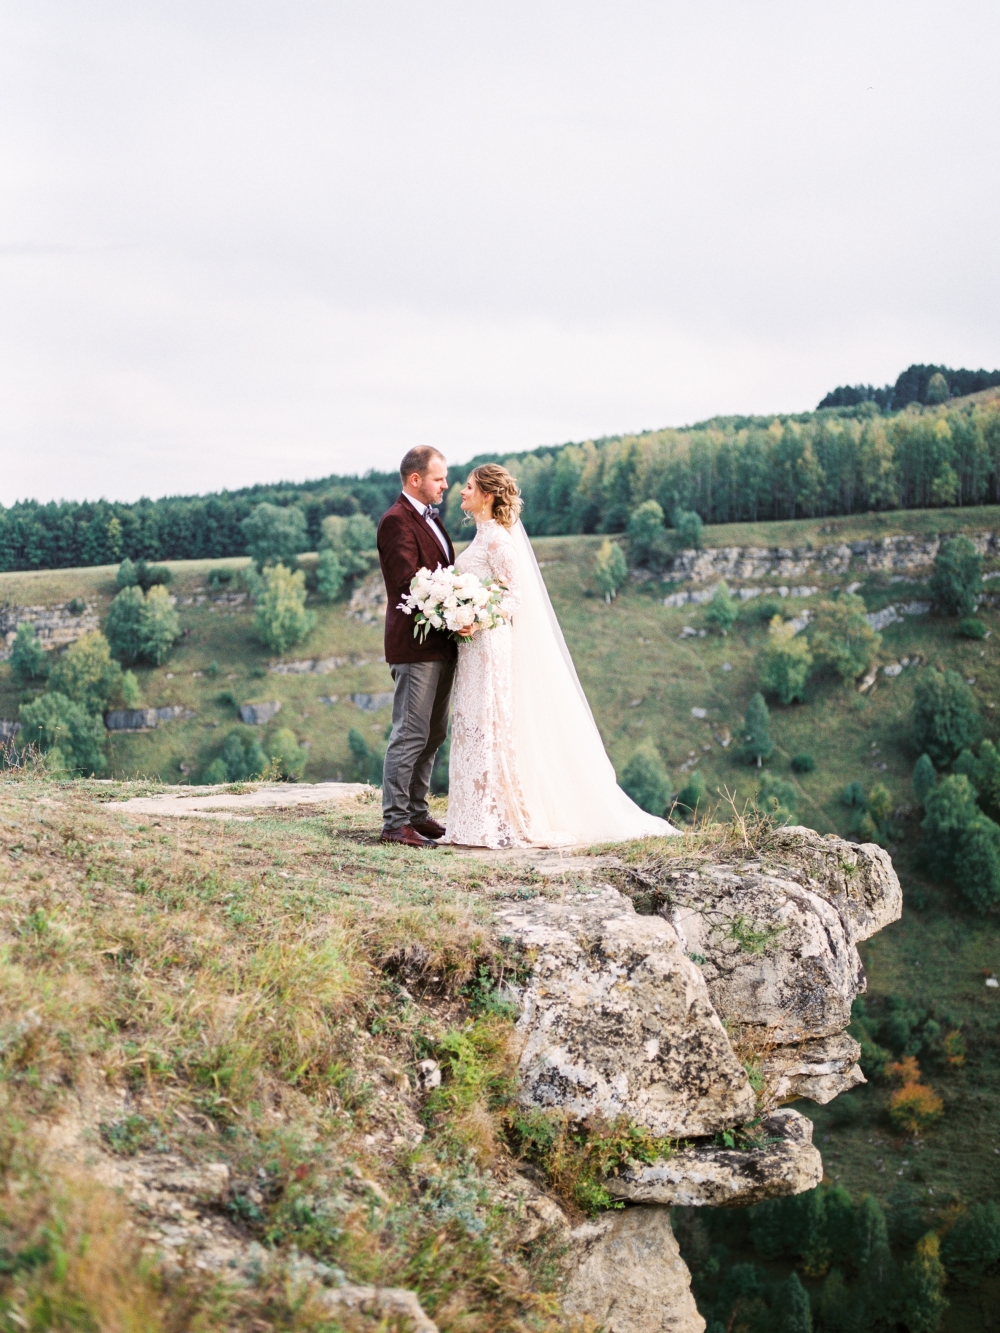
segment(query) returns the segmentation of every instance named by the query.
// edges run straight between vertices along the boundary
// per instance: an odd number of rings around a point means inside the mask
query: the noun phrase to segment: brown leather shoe
[[[422,836],[408,823],[394,829],[383,829],[380,838],[381,843],[395,843],[419,849],[432,848],[436,846],[434,842]]]
[[[445,836],[446,830],[445,826],[429,816],[427,819],[419,822],[415,821],[411,821],[411,827],[415,829],[419,834],[426,838],[436,840]]]

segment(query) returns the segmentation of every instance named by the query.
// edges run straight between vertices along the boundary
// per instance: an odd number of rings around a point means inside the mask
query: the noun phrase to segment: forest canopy
[[[904,411],[885,414],[873,400],[796,415],[716,418],[685,429],[668,429],[552,447],[512,455],[488,454],[450,468],[446,518],[453,535],[461,535],[458,487],[471,467],[486,461],[503,461],[520,480],[525,499],[524,524],[532,536],[624,531],[635,508],[654,499],[666,515],[695,513],[709,524],[842,515],[870,511],[1000,503],[1000,402],[942,402],[925,407],[914,397]],[[310,483],[263,485],[209,495],[120,502],[20,502],[0,511],[0,571],[115,564],[124,559],[152,561],[230,557],[248,553],[246,521],[259,504],[299,508],[305,527],[305,550],[320,548],[324,518],[362,514],[376,522],[400,491],[396,472],[369,472],[362,476],[330,476]],[[911,367],[909,372],[938,371],[933,367]]]

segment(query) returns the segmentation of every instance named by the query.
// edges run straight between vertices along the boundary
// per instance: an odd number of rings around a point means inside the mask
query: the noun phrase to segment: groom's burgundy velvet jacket
[[[445,563],[454,564],[454,548],[442,523],[438,523],[448,543],[447,563],[440,543],[428,521],[401,495],[380,519],[377,532],[377,546],[387,594],[387,608],[385,628],[385,660],[390,664],[455,659],[458,645],[443,632],[431,629],[422,643],[414,637],[414,619],[397,609],[418,569],[425,567],[432,570]]]

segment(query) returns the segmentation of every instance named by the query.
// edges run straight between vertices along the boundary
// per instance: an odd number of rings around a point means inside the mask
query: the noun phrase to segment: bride
[[[473,470],[462,493],[461,508],[476,521],[476,536],[456,562],[456,569],[506,586],[501,606],[506,623],[492,629],[468,628],[460,641],[453,699],[446,843],[497,848],[595,843],[677,833],[667,821],[645,813],[620,789],[567,648],[532,549],[519,517],[521,501],[515,479],[500,465],[487,464]]]

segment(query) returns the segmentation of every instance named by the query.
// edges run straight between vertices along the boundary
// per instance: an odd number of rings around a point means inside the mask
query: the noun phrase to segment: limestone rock
[[[246,725],[264,725],[275,717],[280,710],[281,706],[281,701],[269,701],[258,703],[246,703],[240,706],[239,710],[241,719]]]
[[[630,900],[608,886],[559,903],[543,900],[502,910],[498,916],[503,932],[534,957],[532,973],[520,997],[522,1102],[530,1106],[559,1109],[573,1118],[628,1116],[658,1136],[706,1136],[753,1116],[756,1096],[715,1012],[701,970],[685,957],[675,929],[664,919],[637,915]]]
[[[887,854],[873,845],[857,846],[798,827],[777,832],[762,859],[735,866],[704,862],[672,873],[664,885],[669,901],[659,910],[676,928],[688,952],[705,959],[703,969],[714,1006],[721,1017],[735,1023],[766,1026],[771,1043],[785,1044],[837,1034],[849,1025],[852,1001],[867,985],[855,944],[900,915],[901,890]]]
[[[352,703],[362,711],[371,712],[377,711],[392,704],[394,696],[392,691],[387,692],[367,693],[357,693],[350,696]]]
[[[764,1146],[744,1152],[711,1145],[679,1150],[663,1162],[627,1168],[604,1184],[613,1198],[638,1203],[689,1206],[746,1206],[768,1198],[794,1195],[816,1187],[822,1179],[823,1169],[819,1152],[812,1144],[812,1121],[789,1107],[772,1112],[760,1125],[769,1140]]]
[[[841,1093],[866,1081],[857,1063],[860,1055],[860,1045],[845,1032],[829,1037],[778,1046],[764,1053],[761,1065],[771,1098],[781,1100],[801,1095],[823,1105]]]
[[[563,1310],[569,1315],[588,1316],[606,1333],[702,1333],[706,1326],[690,1292],[690,1275],[680,1256],[667,1207],[645,1206],[606,1213],[594,1222],[575,1228],[570,1237],[580,1259],[568,1283],[563,1300]]]
[[[313,1304],[336,1316],[355,1313],[387,1321],[405,1319],[412,1333],[438,1333],[438,1326],[423,1310],[415,1293],[402,1288],[382,1288],[349,1284],[319,1292],[313,1297]]]

